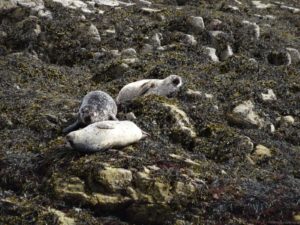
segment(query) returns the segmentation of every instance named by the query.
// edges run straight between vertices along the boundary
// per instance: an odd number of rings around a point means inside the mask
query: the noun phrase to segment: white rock
[[[135,0],[137,1],[133,1],[139,6],[141,6],[150,7],[152,4],[152,2],[144,0]]]
[[[191,16],[188,18],[188,22],[190,26],[192,26],[193,29],[197,31],[202,31],[205,27],[204,22],[202,17],[199,17]]]
[[[272,89],[268,89],[267,94],[261,93],[262,100],[266,102],[269,101],[273,101],[277,100],[277,98],[275,94]]]
[[[195,90],[188,89],[186,93],[187,95],[195,97],[201,97],[202,96],[202,92],[198,91],[193,91]]]
[[[145,8],[141,8],[142,11],[146,13],[151,13],[149,14],[153,13],[156,13],[161,11],[162,10],[158,9],[143,7]]]
[[[239,11],[239,8],[237,6],[229,5],[228,4],[227,8],[232,11]]]
[[[264,146],[259,144],[260,145],[257,145],[255,149],[254,154],[255,155],[259,157],[270,157],[272,156],[271,151],[270,149]]]
[[[91,24],[88,31],[88,35],[91,37],[93,41],[97,43],[97,42],[101,42],[101,38],[97,28],[94,24]]]
[[[254,14],[254,16],[260,18],[261,19],[274,20],[277,18],[275,16],[271,15],[264,15]]]
[[[156,46],[156,48],[161,46],[161,44],[162,34],[160,33],[155,33],[151,38],[151,43],[155,48]]]
[[[300,11],[300,9],[298,8],[288,6],[282,5],[280,7],[281,9],[285,9],[293,13],[299,13]]]
[[[135,49],[133,48],[127,48],[129,49],[124,49],[121,54],[123,55],[121,56],[128,57],[135,57],[136,55],[137,54]]]
[[[214,48],[208,47],[204,47],[204,53],[208,55],[211,60],[215,62],[218,62],[219,60],[218,56],[216,54],[216,49]]]
[[[114,0],[94,0],[94,1],[96,4],[108,6],[115,7],[120,5],[119,2],[120,1]]]
[[[45,18],[51,20],[53,19],[52,13],[48,10],[39,10],[38,12],[38,16],[42,18]]]
[[[138,58],[126,58],[121,60],[123,61],[121,62],[128,64],[129,65],[134,64],[140,61],[139,60]]]
[[[296,64],[300,62],[300,54],[298,50],[294,48],[286,48],[286,50],[287,50],[291,57],[291,62],[294,64]]]
[[[281,118],[281,122],[286,124],[290,125],[294,124],[295,120],[293,117],[288,115],[289,116],[285,116]]]
[[[220,55],[220,59],[223,61],[227,59],[233,55],[233,53],[232,49],[230,45],[227,45],[227,47]]]
[[[204,94],[207,99],[212,99],[213,97],[213,95],[212,94],[208,94],[206,93]]]
[[[188,45],[193,46],[197,45],[197,42],[194,36],[193,35],[185,34],[183,38],[183,42]]]
[[[245,122],[256,126],[260,128],[264,125],[264,121],[258,116],[256,112],[254,112],[254,105],[249,99],[248,101],[244,101],[244,102],[237,106],[233,109],[233,114],[239,117]]]
[[[248,27],[250,30],[251,28],[250,32],[253,33],[254,37],[257,39],[259,39],[260,35],[260,27],[255,23],[248,21],[244,20],[242,23]]]
[[[257,1],[259,0],[255,1],[252,1],[252,4],[258,9],[265,9],[270,8],[274,5],[269,3],[267,4],[261,3],[261,1]]]

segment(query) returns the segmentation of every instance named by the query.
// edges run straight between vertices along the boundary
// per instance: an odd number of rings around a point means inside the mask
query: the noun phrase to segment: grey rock
[[[267,57],[268,62],[273,65],[277,66],[284,65],[290,65],[292,60],[289,52],[270,52]]]
[[[88,37],[91,38],[91,39],[93,43],[97,43],[101,42],[101,38],[99,32],[97,28],[94,24],[91,24],[88,30]]]
[[[277,98],[275,94],[272,89],[268,89],[267,93],[266,94],[262,93],[261,92],[261,97],[263,101],[268,102],[277,100]]]
[[[136,55],[137,54],[135,49],[133,48],[127,48],[129,49],[124,49],[121,53],[122,57],[135,57]]]
[[[207,47],[202,48],[204,49],[204,53],[214,62],[218,62],[219,60],[218,56],[216,54],[216,50],[215,48]]]
[[[252,36],[256,39],[258,40],[260,36],[260,27],[255,23],[248,21],[245,20],[241,22],[246,26],[244,27],[248,28],[248,34]]]
[[[191,28],[197,32],[202,31],[204,28],[205,30],[205,27],[204,22],[202,17],[200,17],[190,16],[190,18],[189,16],[187,20],[188,24],[192,27]]]

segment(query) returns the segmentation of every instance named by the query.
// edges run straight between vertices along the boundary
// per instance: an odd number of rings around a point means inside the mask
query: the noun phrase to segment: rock
[[[204,47],[204,52],[210,59],[211,60],[214,62],[218,62],[219,60],[218,56],[216,54],[216,49],[214,48],[208,47]]]
[[[3,113],[1,114],[0,115],[0,130],[3,129],[8,128],[12,128],[13,126],[13,124],[11,120],[7,115],[8,114]]]
[[[253,36],[256,40],[258,40],[260,36],[260,27],[255,23],[244,20],[243,22],[242,20],[242,24],[243,24],[249,29],[248,33],[249,31],[249,35]]]
[[[292,116],[288,115],[289,116],[284,116],[280,118],[280,123],[283,125],[293,125],[295,122],[295,120]]]
[[[284,65],[290,65],[291,63],[291,55],[287,52],[270,52],[267,57],[268,62],[273,65],[277,66]]]
[[[64,212],[51,208],[49,208],[48,211],[53,214],[55,215],[57,223],[55,224],[62,225],[75,225],[76,223],[74,218],[71,218],[67,216],[66,215]]]
[[[152,14],[157,13],[161,11],[160,9],[148,8],[149,7],[144,7],[140,9],[143,10],[141,11],[147,14]]]
[[[190,122],[188,117],[184,111],[173,105],[165,103],[164,106],[165,107],[169,108],[171,114],[174,118],[176,122],[172,125],[178,127],[177,129],[186,134],[191,138],[195,138],[196,136],[196,134],[192,125]]]
[[[114,192],[118,190],[126,188],[131,182],[132,180],[132,171],[121,168],[117,168],[107,167],[104,169],[99,171],[95,178],[97,182],[98,182],[106,188],[111,191]]]
[[[227,60],[227,59],[233,55],[233,53],[232,49],[230,45],[227,45],[226,49],[222,51],[219,58],[223,61]]]
[[[293,13],[299,13],[300,12],[300,8],[291,7],[289,6],[281,5],[280,8],[283,9],[287,10]]]
[[[189,46],[193,46],[197,45],[197,42],[194,36],[193,35],[185,34],[183,36],[183,40],[182,40],[184,44],[188,45]]]
[[[266,157],[270,157],[272,156],[271,151],[271,150],[264,146],[259,144],[260,145],[257,145],[253,154],[256,156],[258,156],[260,158]]]
[[[53,186],[55,195],[57,198],[75,202],[79,203],[84,204],[90,201],[90,197],[85,193],[85,186],[84,181],[77,177],[65,177],[63,178],[59,177],[58,178],[56,174],[53,175],[52,182]]]
[[[170,187],[167,183],[163,183],[158,181],[155,181],[153,186],[151,191],[150,192],[153,197],[157,202],[164,203],[169,202],[172,198],[172,194],[170,192]]]
[[[156,48],[160,47],[161,45],[162,34],[160,33],[155,33],[151,38],[151,44]]]
[[[202,97],[202,95],[203,97],[202,92],[198,91],[193,91],[195,90],[188,89],[186,92],[186,93],[189,97],[198,98]]]
[[[203,30],[204,28],[205,30],[205,27],[204,22],[202,17],[199,17],[192,16],[188,17],[187,21],[188,23],[191,27],[193,31],[199,32]]]
[[[94,0],[95,3],[99,5],[102,5],[114,7],[119,6],[119,1],[115,0]]]
[[[104,209],[105,210],[115,210],[118,208],[123,207],[131,200],[129,197],[125,197],[120,195],[106,195],[98,193],[94,193],[91,197],[91,202],[95,205]]]
[[[145,7],[149,7],[153,4],[149,1],[143,0],[135,0],[134,2],[139,6]]]
[[[101,42],[101,38],[97,28],[94,24],[91,24],[88,30],[88,34],[87,34],[90,39],[91,37],[91,39],[93,43],[97,43]]]
[[[174,191],[176,195],[183,196],[189,196],[193,194],[196,190],[195,186],[191,183],[184,183],[179,181],[175,183],[175,188],[174,188],[175,190]]]
[[[209,23],[208,27],[209,29],[215,31],[213,30],[218,30],[220,27],[222,23],[222,21],[218,19],[214,19]]]
[[[262,1],[255,0],[257,1],[252,1],[252,4],[258,9],[265,9],[270,8],[275,5],[268,3],[267,4],[260,2]]]
[[[129,57],[135,57],[136,55],[137,54],[135,49],[133,48],[127,48],[129,49],[124,49],[121,53],[122,57],[126,57],[124,58]]]
[[[261,93],[262,100],[266,102],[275,101],[277,100],[277,98],[275,94],[272,89],[268,89],[267,94]]]
[[[254,104],[249,100],[247,101],[245,101],[234,108],[232,114],[229,114],[229,120],[234,123],[240,125],[248,127],[253,127],[262,128],[264,124],[264,123],[263,119],[260,118],[254,110]]]
[[[131,65],[136,63],[140,61],[139,60],[138,58],[124,58],[126,59],[122,59],[122,62],[128,65]]]
[[[132,112],[125,114],[125,118],[128,120],[133,121],[137,119],[134,113]]]
[[[149,44],[146,44],[142,47],[141,52],[143,54],[147,54],[153,52],[154,47],[153,46]]]
[[[286,48],[287,52],[290,54],[291,58],[291,62],[292,64],[296,64],[300,62],[300,54],[298,50],[294,48]]]

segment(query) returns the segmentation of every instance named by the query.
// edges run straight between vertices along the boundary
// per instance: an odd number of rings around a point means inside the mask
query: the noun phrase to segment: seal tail
[[[62,134],[67,134],[75,130],[76,130],[81,127],[81,123],[77,120],[77,121],[65,128],[64,128],[62,132],[64,133]]]

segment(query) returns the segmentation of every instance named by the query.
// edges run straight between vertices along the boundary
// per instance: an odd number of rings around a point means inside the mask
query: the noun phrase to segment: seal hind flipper
[[[119,121],[119,120],[114,114],[110,114],[109,117],[110,120]]]
[[[140,95],[142,96],[146,94],[150,89],[155,87],[155,84],[153,82],[149,81],[145,83],[141,86]]]
[[[64,128],[62,132],[65,134],[66,134],[78,129],[78,128],[82,127],[83,124],[81,123],[77,120],[77,121],[65,128]]]

